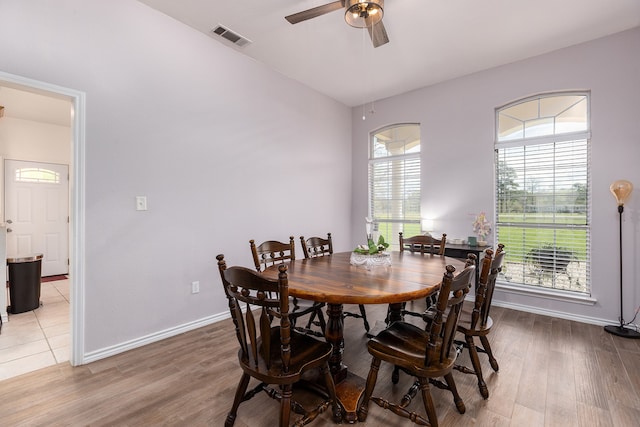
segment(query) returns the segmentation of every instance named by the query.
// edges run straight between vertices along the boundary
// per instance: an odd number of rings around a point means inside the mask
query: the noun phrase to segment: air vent
[[[217,35],[227,40],[237,46],[243,47],[251,43],[252,41],[236,33],[221,25],[217,25],[212,31],[212,33]]]

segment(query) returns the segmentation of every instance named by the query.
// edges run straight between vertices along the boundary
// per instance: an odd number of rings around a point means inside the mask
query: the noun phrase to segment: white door
[[[43,253],[42,268],[42,276],[68,274],[68,166],[64,165],[12,160],[5,160],[5,220],[7,224],[7,257],[15,257]]]

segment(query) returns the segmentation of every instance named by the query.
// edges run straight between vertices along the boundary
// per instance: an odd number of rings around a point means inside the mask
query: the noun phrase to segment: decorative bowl
[[[350,258],[350,264],[356,266],[364,266],[368,270],[374,267],[381,266],[388,267],[386,266],[391,266],[391,256],[390,252],[381,252],[374,254],[364,254],[352,252]]]

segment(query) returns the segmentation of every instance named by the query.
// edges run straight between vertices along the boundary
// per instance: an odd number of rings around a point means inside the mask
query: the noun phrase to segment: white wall
[[[70,165],[71,127],[7,117],[3,117],[0,126],[0,155],[5,159],[35,161]]]
[[[15,2],[0,0],[0,66],[4,72],[86,92],[86,213],[85,354],[94,354],[227,312],[214,256],[224,252],[229,264],[252,265],[248,240],[285,239],[291,236],[333,233],[337,250],[349,250],[351,194],[351,119],[346,107],[272,71],[212,39],[133,0],[93,1],[76,0]],[[134,196],[147,195],[149,211],[134,211]],[[192,296],[190,283],[199,279],[201,292]],[[320,202],[327,210],[317,209]]]
[[[353,138],[353,182],[354,206],[352,217],[354,240],[359,235],[367,209],[367,146],[369,132],[382,126],[399,122],[417,122],[421,124],[423,177],[422,210],[424,215],[441,219],[434,224],[436,229],[457,237],[472,235],[472,215],[484,210],[493,218],[493,175],[494,109],[511,101],[542,92],[576,89],[591,90],[592,156],[592,296],[599,301],[593,306],[498,292],[495,298],[496,302],[597,323],[607,322],[616,323],[619,314],[618,215],[615,200],[609,192],[609,184],[618,179],[627,179],[637,184],[631,200],[625,208],[624,239],[624,277],[625,319],[630,320],[640,301],[640,134],[640,27],[626,32],[475,74],[376,102],[376,112],[362,121],[362,107],[352,108]]]

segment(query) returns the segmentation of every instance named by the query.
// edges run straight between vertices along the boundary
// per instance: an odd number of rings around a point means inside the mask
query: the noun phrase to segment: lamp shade
[[[434,223],[433,219],[428,219],[425,218],[421,219],[421,230],[425,232],[429,232],[433,231],[434,227]]]
[[[610,190],[616,199],[619,206],[623,205],[629,197],[633,189],[633,185],[630,181],[624,180],[618,180],[610,185]]]
[[[384,11],[384,0],[347,0],[345,7],[345,21],[350,25],[357,28],[371,27],[382,19]]]

